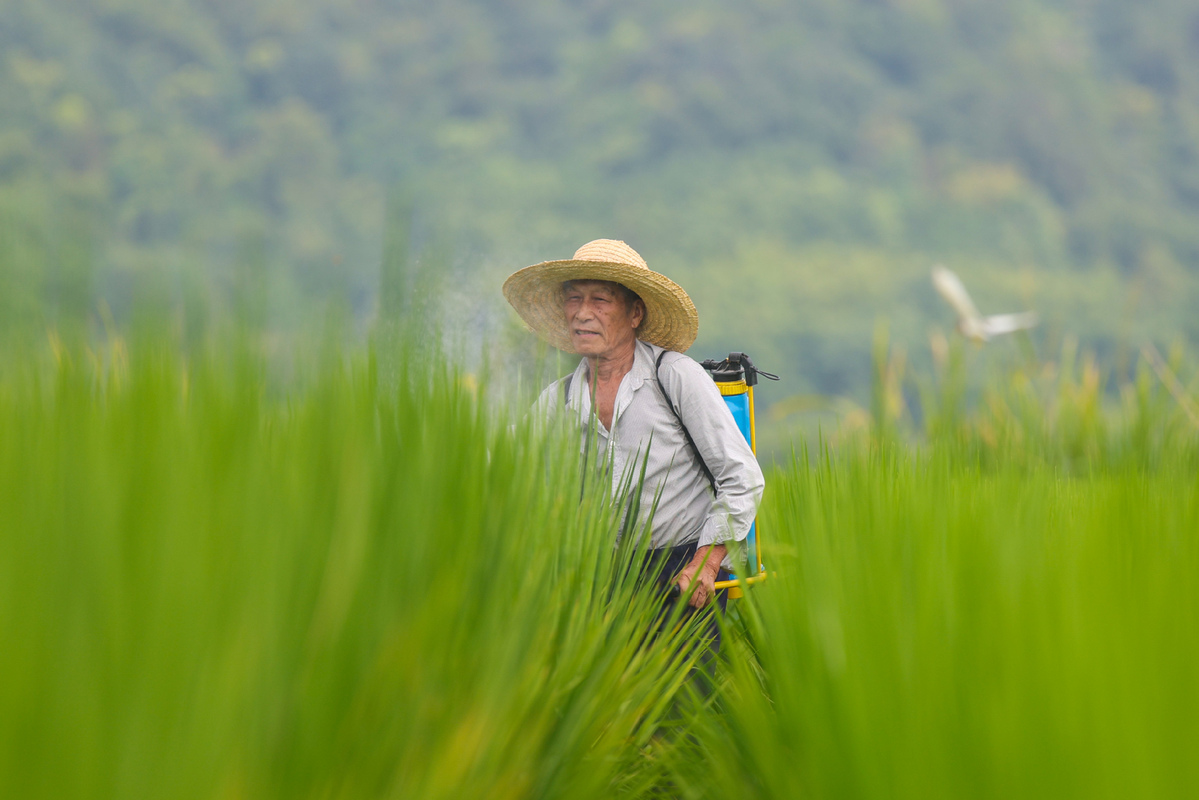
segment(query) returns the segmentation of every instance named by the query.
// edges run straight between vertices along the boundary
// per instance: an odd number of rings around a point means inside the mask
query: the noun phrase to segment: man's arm
[[[691,435],[699,455],[713,475],[715,494],[710,512],[701,531],[698,543],[701,551],[707,545],[723,544],[731,548],[733,543],[744,541],[753,523],[764,487],[764,477],[755,457],[711,378],[698,363],[686,356],[663,365],[661,376],[664,386],[674,400],[681,420]]]

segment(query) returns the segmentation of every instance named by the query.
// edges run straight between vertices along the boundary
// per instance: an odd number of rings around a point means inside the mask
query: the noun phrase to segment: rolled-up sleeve
[[[678,358],[662,374],[666,389],[677,402],[678,413],[715,481],[715,494],[710,512],[705,520],[698,542],[699,546],[745,541],[754,521],[765,485],[763,473],[751,449],[712,379],[697,362],[689,358]]]

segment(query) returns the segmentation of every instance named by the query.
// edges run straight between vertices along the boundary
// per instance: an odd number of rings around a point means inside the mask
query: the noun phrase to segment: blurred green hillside
[[[375,315],[388,226],[403,228],[399,257],[435,262],[477,332],[513,323],[498,305],[498,283],[515,267],[566,255],[591,237],[622,237],[691,291],[701,310],[700,358],[740,348],[789,379],[784,390],[865,395],[874,319],[889,318],[893,339],[918,351],[930,326],[953,321],[928,284],[928,268],[939,260],[959,271],[984,312],[1037,308],[1047,321],[1034,340],[1046,349],[1069,333],[1100,354],[1115,354],[1121,341],[1199,339],[1199,7],[1182,0],[817,0],[615,4],[605,0],[435,3],[323,0],[0,0],[0,336],[19,336],[109,309],[118,323],[149,307],[205,324],[209,311],[253,305],[261,324],[286,334],[332,298],[364,321]]]

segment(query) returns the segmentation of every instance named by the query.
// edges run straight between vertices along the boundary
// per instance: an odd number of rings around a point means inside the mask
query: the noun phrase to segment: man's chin
[[[598,337],[577,336],[572,336],[572,344],[577,354],[585,355],[596,355],[602,351],[602,344]]]

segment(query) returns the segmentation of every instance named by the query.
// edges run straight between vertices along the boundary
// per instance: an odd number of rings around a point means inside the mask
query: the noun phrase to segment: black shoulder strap
[[[669,409],[678,421],[686,439],[697,459],[715,494],[716,488],[716,482],[702,455],[698,449],[690,433],[674,405],[661,380],[660,371],[663,360],[666,354],[672,351],[664,350],[658,355],[655,366],[655,375],[659,389],[663,396]]]
[[[563,405],[565,407],[569,406],[570,396],[570,391],[574,373],[573,372],[564,378],[564,382]]]

